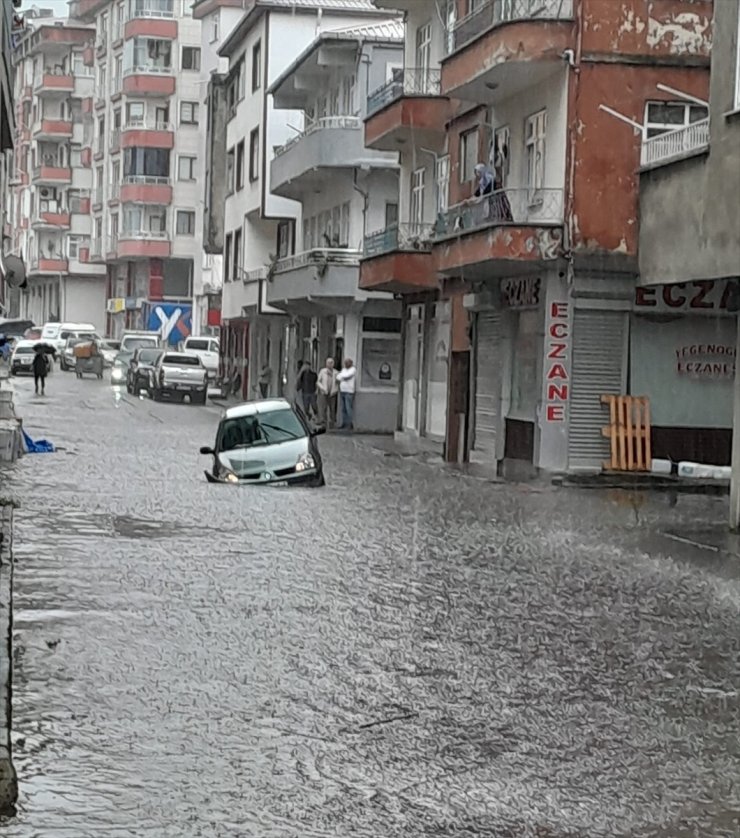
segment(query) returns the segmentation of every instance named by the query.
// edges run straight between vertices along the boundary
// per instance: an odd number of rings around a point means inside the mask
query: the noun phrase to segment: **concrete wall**
[[[640,177],[640,244],[639,259],[641,278],[644,283],[668,283],[700,278],[713,279],[740,275],[740,113],[733,113],[737,66],[739,1],[723,0],[715,4],[715,30],[710,93],[710,152],[705,154],[645,172]]]
[[[64,283],[63,292],[65,297],[62,301],[62,320],[70,322],[94,323],[100,335],[104,334],[106,322],[105,306],[106,302],[106,291],[105,282],[91,279],[75,277],[67,277]]]

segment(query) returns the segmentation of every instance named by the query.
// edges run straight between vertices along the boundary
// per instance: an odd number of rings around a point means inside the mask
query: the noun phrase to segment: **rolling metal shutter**
[[[626,382],[626,343],[628,332],[627,312],[588,310],[576,310],[574,318],[573,356],[572,362],[569,439],[569,470],[601,470],[603,462],[610,457],[609,440],[602,436],[602,429],[609,423],[608,409],[600,403],[602,394],[624,394]]]
[[[486,461],[495,462],[498,458],[497,442],[500,429],[501,391],[501,369],[502,365],[501,348],[501,314],[497,312],[479,312],[476,321],[476,354],[474,450],[483,456]]]

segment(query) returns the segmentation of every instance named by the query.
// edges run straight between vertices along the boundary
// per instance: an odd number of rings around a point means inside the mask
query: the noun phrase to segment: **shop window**
[[[472,180],[474,176],[474,168],[478,161],[479,137],[478,129],[477,128],[460,135],[460,161],[459,165],[460,173],[460,182],[464,183]]]

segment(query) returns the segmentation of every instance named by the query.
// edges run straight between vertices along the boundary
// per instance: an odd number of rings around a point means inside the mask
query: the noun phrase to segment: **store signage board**
[[[541,295],[541,277],[520,277],[502,280],[500,287],[501,306],[511,309],[520,309],[535,308],[540,305]]]
[[[568,369],[569,365],[569,347],[571,335],[570,307],[567,301],[554,301],[548,304],[546,342],[546,392],[545,413],[546,421],[550,423],[561,423],[566,421],[566,407],[569,399],[570,377]]]
[[[733,315],[728,309],[728,304],[732,295],[732,280],[699,280],[691,282],[656,286],[637,286],[635,298],[635,313],[675,313],[721,315]]]
[[[721,344],[693,344],[682,346],[675,350],[676,356],[676,370],[679,375],[705,379],[732,379],[735,375],[735,365],[736,351],[735,347]]]

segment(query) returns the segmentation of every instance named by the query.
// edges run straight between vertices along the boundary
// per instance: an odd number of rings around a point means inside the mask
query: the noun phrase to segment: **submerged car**
[[[201,447],[200,454],[214,456],[213,473],[205,472],[209,482],[240,484],[300,484],[318,487],[325,485],[322,460],[315,437],[325,432],[325,428],[311,428],[305,419],[285,399],[269,399],[249,402],[227,409],[220,422],[214,447]]]

